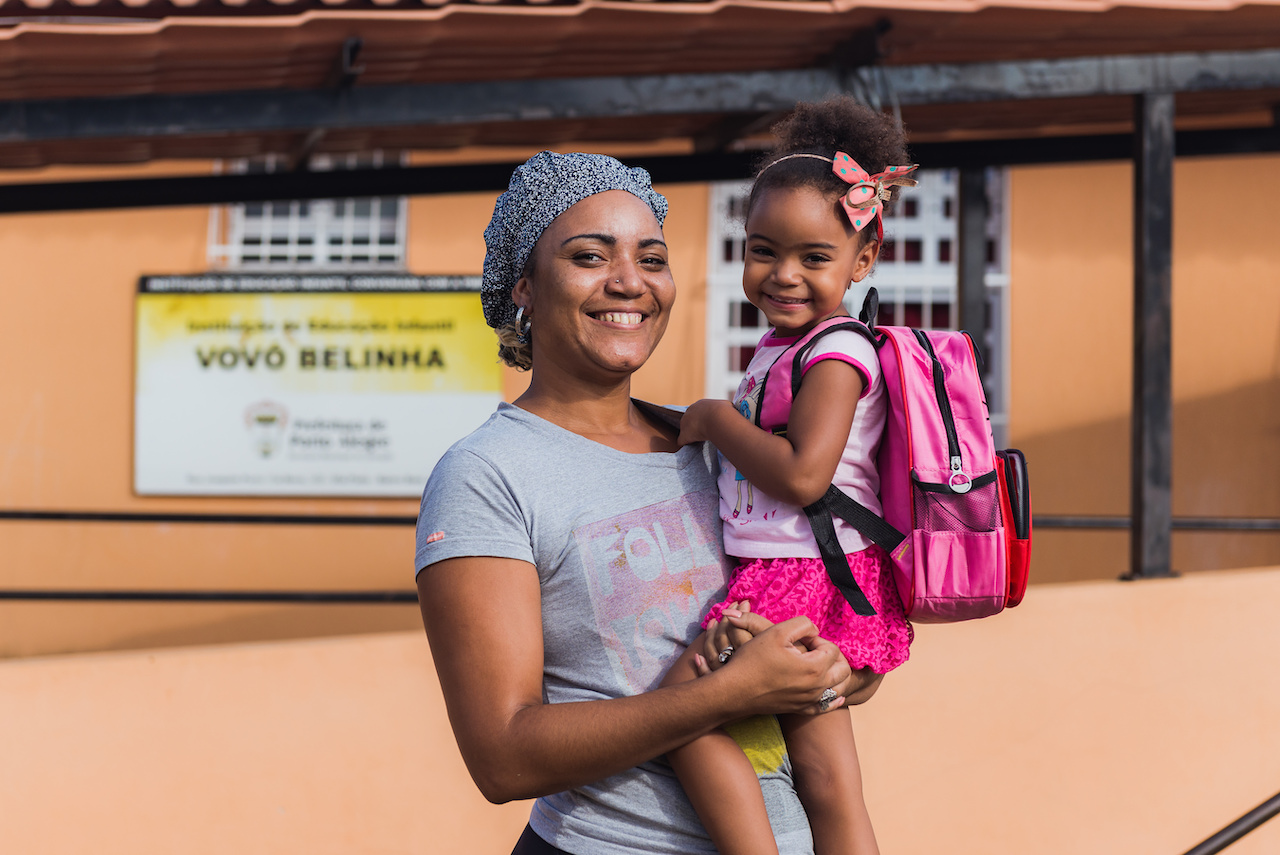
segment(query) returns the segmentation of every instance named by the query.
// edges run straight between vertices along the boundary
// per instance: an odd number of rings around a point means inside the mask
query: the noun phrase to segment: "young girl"
[[[873,511],[880,512],[875,458],[885,416],[885,393],[874,346],[855,331],[839,331],[823,336],[807,358],[783,436],[755,426],[764,377],[779,355],[823,320],[847,314],[842,303],[849,287],[871,272],[882,244],[882,206],[899,185],[912,185],[902,129],[893,119],[862,106],[849,97],[802,106],[774,130],[782,143],[757,174],[747,205],[744,293],[772,325],[759,344],[733,402],[704,399],[691,405],[682,419],[680,443],[710,440],[721,452],[720,494],[726,552],[740,559],[725,602],[712,607],[703,628],[748,608],[776,622],[803,615],[815,623],[819,635],[838,645],[853,668],[885,673],[906,661],[913,634],[894,586],[887,554],[841,520],[834,521],[852,573],[877,613],[869,617],[857,616],[828,577],[803,507],[820,499],[832,482]],[[817,855],[875,855],[878,850],[863,798],[855,743],[845,701],[830,690],[814,700],[822,715],[781,717],[797,788],[809,816]],[[668,755],[671,763],[721,855],[777,855],[752,762],[725,731],[715,731]],[[667,684],[692,679],[709,668],[696,642],[667,676]],[[717,658],[728,664],[734,649],[727,645]]]

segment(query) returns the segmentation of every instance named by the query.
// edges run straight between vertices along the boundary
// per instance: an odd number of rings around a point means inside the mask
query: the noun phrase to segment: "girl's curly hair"
[[[846,94],[815,103],[800,103],[790,116],[771,128],[780,144],[765,158],[757,172],[747,205],[747,214],[765,191],[776,188],[814,187],[836,199],[849,187],[834,174],[829,163],[813,158],[795,158],[781,162],[782,158],[794,154],[815,154],[829,159],[838,151],[846,153],[873,176],[892,165],[910,164],[904,128],[895,117],[873,110]],[[863,241],[873,239],[875,228],[866,228],[860,233]],[[890,191],[896,200],[899,187],[891,187]]]

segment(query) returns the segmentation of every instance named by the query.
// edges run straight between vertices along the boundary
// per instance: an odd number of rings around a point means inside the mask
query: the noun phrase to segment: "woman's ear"
[[[512,292],[512,297],[513,301],[518,308],[524,308],[527,314],[529,312],[532,302],[532,285],[529,276],[522,276],[513,287]]]
[[[857,252],[851,276],[853,282],[860,281],[871,272],[878,258],[881,246],[881,241],[872,239],[867,241]]]

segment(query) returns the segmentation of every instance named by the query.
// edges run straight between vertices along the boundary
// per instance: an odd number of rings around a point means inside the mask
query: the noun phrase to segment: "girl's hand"
[[[755,635],[749,626],[738,626],[729,621],[729,617],[739,617],[750,612],[750,603],[746,601],[736,601],[724,610],[720,620],[708,624],[705,633],[702,653],[708,662],[709,670],[713,671],[727,664],[728,659],[736,649],[742,646]],[[770,621],[757,615],[763,626],[759,631],[773,625]],[[723,664],[719,658],[729,651]]]
[[[708,440],[716,441],[714,425],[718,419],[731,418],[742,419],[736,408],[728,400],[702,399],[691,404],[685,411],[680,423],[680,431],[677,443],[681,446]]]
[[[777,626],[786,628],[798,620],[808,623],[807,629],[793,636],[793,647],[809,665],[826,661],[832,669],[826,673],[831,681],[816,691],[810,688],[810,703],[801,712],[812,714],[828,711],[846,704],[859,704],[871,699],[884,676],[866,668],[854,671],[834,644],[816,635],[816,629],[804,618],[797,618]],[[750,603],[741,600],[724,611],[722,619],[708,626],[704,639],[703,656],[699,657],[696,667],[702,676],[722,667],[718,659],[720,653],[731,645],[734,649],[723,664],[729,664],[752,638],[763,634],[775,626],[766,617],[750,612]],[[820,700],[826,688],[832,688],[837,694],[824,709]]]

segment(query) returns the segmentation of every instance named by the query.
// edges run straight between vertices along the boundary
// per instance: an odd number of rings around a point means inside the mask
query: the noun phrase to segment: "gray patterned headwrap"
[[[561,153],[542,151],[514,170],[507,191],[498,197],[491,220],[484,233],[487,250],[483,270],[481,300],[487,323],[495,329],[513,320],[516,310],[511,294],[538,239],[555,218],[586,197],[610,190],[626,190],[644,201],[653,212],[661,227],[668,209],[666,198],[653,190],[649,174],[642,168],[629,168],[610,156],[586,153]]]

